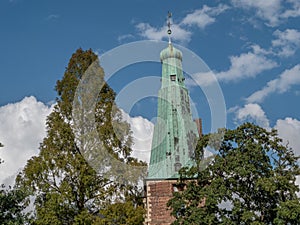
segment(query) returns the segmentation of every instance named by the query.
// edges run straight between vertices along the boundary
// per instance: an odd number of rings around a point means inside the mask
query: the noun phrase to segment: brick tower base
[[[169,211],[166,205],[168,201],[172,198],[173,194],[174,188],[177,182],[177,180],[146,180],[146,207],[147,213],[145,223],[147,225],[169,225],[173,222],[175,218],[174,217],[170,215],[171,211],[170,209]]]

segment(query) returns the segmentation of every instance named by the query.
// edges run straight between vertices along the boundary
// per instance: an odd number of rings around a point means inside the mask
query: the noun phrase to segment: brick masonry
[[[168,209],[166,205],[168,201],[172,198],[173,189],[173,185],[176,184],[177,180],[151,180],[146,181],[146,201],[147,213],[145,223],[147,225],[169,225],[174,221],[174,217],[170,216],[171,210]]]

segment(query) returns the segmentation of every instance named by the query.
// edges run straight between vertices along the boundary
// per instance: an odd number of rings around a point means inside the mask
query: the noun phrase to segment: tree
[[[10,187],[6,188],[3,183],[0,188],[0,220],[2,225],[19,225],[24,224],[26,223],[28,218],[26,213],[22,211],[27,207],[28,203],[26,199],[27,194],[25,190],[19,189],[13,189]],[[0,147],[4,147],[2,143],[0,143]],[[0,163],[1,165],[2,161],[0,158]]]
[[[28,206],[28,200],[26,200],[27,193],[23,190],[19,189],[12,189],[10,186],[7,190],[3,184],[0,191],[0,220],[2,225],[20,225],[25,224],[26,221],[27,223],[27,214],[22,211]]]
[[[143,216],[145,212],[145,210],[143,206],[136,206],[131,202],[127,201],[125,202],[117,202],[108,206],[100,212],[103,217],[103,219],[98,219],[97,221],[97,225],[116,225],[114,224],[123,225],[142,225],[144,221],[144,217]]]
[[[78,49],[72,56],[67,67],[62,80],[58,81],[56,87],[58,94],[57,102],[52,113],[47,117],[47,135],[40,146],[39,155],[31,158],[17,179],[18,186],[29,187],[35,197],[35,212],[36,218],[33,224],[93,224],[99,216],[99,211],[106,205],[118,201],[122,202],[129,189],[137,184],[132,181],[125,184],[118,182],[117,174],[108,169],[110,165],[108,161],[113,159],[119,163],[141,165],[137,160],[130,157],[132,143],[128,124],[122,120],[122,115],[114,103],[115,93],[105,82],[103,69],[99,66],[98,57],[90,50],[85,51]],[[88,78],[95,79],[89,85],[101,85],[101,90],[94,95],[93,90],[96,86],[83,87],[79,86],[87,80],[81,81],[86,73],[93,76]],[[118,123],[122,129],[122,135],[117,136],[113,123]],[[90,114],[95,119],[93,124],[87,119]],[[95,101],[95,107],[90,107],[89,101]],[[78,89],[85,93],[85,95],[78,95]],[[94,163],[88,163],[91,155]],[[94,170],[99,169],[104,171]]]
[[[300,174],[299,166],[297,161],[299,157],[296,157],[288,146],[284,145],[282,141],[277,135],[277,130],[268,131],[258,126],[248,123],[238,126],[235,130],[223,130],[224,137],[219,142],[218,152],[215,156],[214,159],[205,169],[201,170],[196,166],[188,170],[182,172],[181,182],[188,179],[185,190],[180,193],[174,193],[174,198],[169,201],[168,205],[173,209],[172,214],[177,217],[175,224],[270,224],[299,224],[300,218],[300,206],[299,199],[296,194],[299,190],[298,186],[295,184],[296,176]],[[203,150],[212,144],[216,144],[215,134],[210,134],[205,136],[198,142],[197,155],[203,155]],[[198,158],[198,164],[199,166],[202,158]]]

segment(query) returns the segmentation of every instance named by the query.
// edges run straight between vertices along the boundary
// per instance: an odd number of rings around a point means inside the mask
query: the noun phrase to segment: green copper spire
[[[192,118],[190,107],[189,96],[188,91],[184,83],[184,78],[182,68],[182,53],[172,45],[171,41],[169,41],[168,47],[160,52],[160,57],[162,64],[162,84],[158,94],[158,109],[157,122],[154,128],[154,131],[152,143],[150,163],[148,173],[148,179],[161,179],[178,178],[178,170],[182,167],[189,167],[193,165],[193,158],[196,141],[198,134],[196,125]]]

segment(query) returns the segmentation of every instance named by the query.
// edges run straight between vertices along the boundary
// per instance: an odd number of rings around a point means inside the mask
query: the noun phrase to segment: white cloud
[[[167,26],[162,27],[158,28],[152,27],[150,24],[146,23],[140,23],[136,25],[136,27],[139,31],[139,35],[148,39],[155,40],[161,40],[165,38],[168,38],[167,30],[168,30]],[[178,25],[177,24],[173,24],[172,27],[172,39],[176,40],[180,42],[189,42],[191,38],[191,32],[186,30]]]
[[[17,170],[24,166],[27,160],[32,156],[37,154],[39,145],[45,135],[45,120],[48,114],[51,112],[52,108],[38,101],[33,97],[25,97],[22,101],[12,104],[10,104],[0,107],[0,140],[4,145],[4,147],[0,149],[0,156],[5,162],[0,165],[0,181],[15,174]]]
[[[7,184],[12,184],[16,174],[20,169],[24,167],[28,159],[35,155],[37,155],[39,146],[46,134],[46,126],[45,128],[46,117],[51,113],[53,106],[50,107],[41,102],[37,101],[35,97],[25,97],[22,101],[0,107],[0,142],[5,145],[0,150],[0,158],[6,161],[0,165],[0,184],[3,182]],[[123,112],[123,118],[130,123],[133,134],[133,139],[134,143],[133,148],[133,156],[138,158],[144,161],[149,162],[151,147],[153,129],[154,125],[146,119],[141,117],[136,117],[132,118],[127,114]]]
[[[244,0],[231,0],[232,4],[236,7],[242,8],[246,10],[252,10],[257,18],[259,18],[266,22],[267,25],[273,27],[278,26],[282,21],[292,17],[296,17],[300,16],[300,4],[299,0]]]
[[[250,0],[252,1],[246,0],[232,0],[232,4],[237,7],[240,7],[247,10],[251,9],[255,11],[256,16],[266,21],[267,21],[268,25],[273,26],[277,25],[279,23],[279,19],[281,10],[281,0],[268,0],[264,1],[258,0]]]
[[[193,25],[197,25],[199,28],[203,29],[207,26],[215,22],[216,20],[216,18],[215,17],[222,13],[229,8],[227,5],[220,4],[216,7],[210,7],[205,5],[201,8],[203,9],[198,9],[191,13],[186,15],[184,19],[182,20],[181,24],[185,25],[189,25],[189,26]]]
[[[268,96],[273,93],[283,93],[287,91],[291,88],[292,85],[299,85],[300,83],[300,64],[299,64],[290,69],[288,69],[283,72],[279,77],[279,78],[269,81],[265,87],[264,87],[260,90],[255,92],[246,99],[246,101],[251,103],[256,102],[261,102]]]
[[[260,54],[253,52],[249,52],[247,53],[242,53],[241,55],[237,56],[231,56],[230,59],[231,65],[229,69],[229,70],[222,72],[216,73],[218,80],[225,81],[237,81],[242,79],[254,77],[266,70],[267,70],[271,69],[277,66],[277,63],[267,58],[262,54]]]
[[[276,30],[273,34],[276,38],[276,39],[272,41],[272,44],[273,50],[276,54],[280,56],[287,57],[293,55],[300,46],[300,33],[298,30],[292,29],[287,29],[284,31]]]
[[[282,18],[288,18],[292,17],[291,18],[300,16],[300,4],[299,0],[286,0],[286,3],[290,3],[291,4],[291,8],[286,9],[281,15]]]
[[[278,132],[278,136],[283,139],[283,143],[287,144],[287,142],[297,156],[300,156],[300,121],[294,118],[287,117],[283,119],[278,119],[274,127]],[[252,122],[262,127],[267,129],[271,129],[270,125],[269,120],[266,115],[266,114],[259,104],[247,104],[242,107],[237,107],[239,106],[234,107],[227,112],[235,114],[235,120],[237,124],[248,122]]]
[[[265,128],[269,128],[269,121],[265,113],[259,104],[247,104],[243,107],[242,108],[238,107],[233,108],[235,109],[230,110],[235,113],[235,119],[237,123],[250,122],[252,122],[260,126]]]
[[[278,136],[283,139],[284,143],[288,143],[293,150],[296,155],[300,156],[300,121],[289,117],[284,118],[286,119],[278,119],[274,127],[278,132]],[[234,107],[232,110],[233,113],[235,113],[235,121],[239,124],[245,122],[252,122],[258,125],[267,129],[270,129],[269,122],[268,118],[263,110],[260,105],[256,104],[247,104],[242,107]]]
[[[221,4],[216,7],[209,7],[205,5],[200,9],[198,9],[191,13],[186,15],[183,20],[176,24],[171,21],[172,26],[171,27],[172,33],[171,38],[183,43],[189,42],[191,38],[192,33],[185,27],[187,26],[196,25],[200,28],[203,29],[209,25],[215,22],[218,15],[222,13],[230,7],[226,5]],[[160,40],[169,38],[167,32],[168,28],[166,25],[161,27],[154,27],[147,23],[137,23],[136,27],[138,31],[139,35],[145,38],[153,40]]]
[[[288,117],[286,118],[277,120],[276,124],[274,128],[278,130],[278,135],[286,142],[284,143],[288,143],[290,147],[294,150],[295,154],[299,156],[300,154],[300,122],[299,120]]]
[[[126,35],[122,35],[118,36],[117,40],[118,38],[118,42],[121,42],[125,40],[132,39],[134,38],[134,35],[130,34],[124,34]]]
[[[123,119],[127,121],[130,125],[131,129],[133,133],[132,134],[134,145],[133,143],[132,150],[133,148],[132,156],[149,163],[150,159],[151,146],[152,142],[152,136],[154,127],[153,123],[146,119],[140,116],[136,117],[131,117],[126,113],[122,110],[121,109],[122,113]]]
[[[254,54],[261,55],[267,55],[272,54],[274,53],[270,50],[267,50],[262,48],[258,45],[257,44],[253,44],[251,47],[253,51]]]
[[[193,80],[188,78],[185,83],[190,86],[200,85],[201,86],[208,86],[215,82],[219,81],[228,82],[237,82],[243,79],[253,78],[265,71],[272,69],[278,66],[276,62],[268,58],[264,55],[271,54],[271,52],[264,49],[257,45],[251,46],[252,50],[246,53],[243,53],[238,56],[230,56],[230,66],[227,71],[213,72],[212,71],[201,73],[197,73],[192,75]]]
[[[189,87],[196,86],[205,87],[209,86],[218,81],[215,75],[212,71],[207,71],[209,72],[204,72],[198,73],[191,75],[191,78],[186,78],[185,83],[185,85]]]

